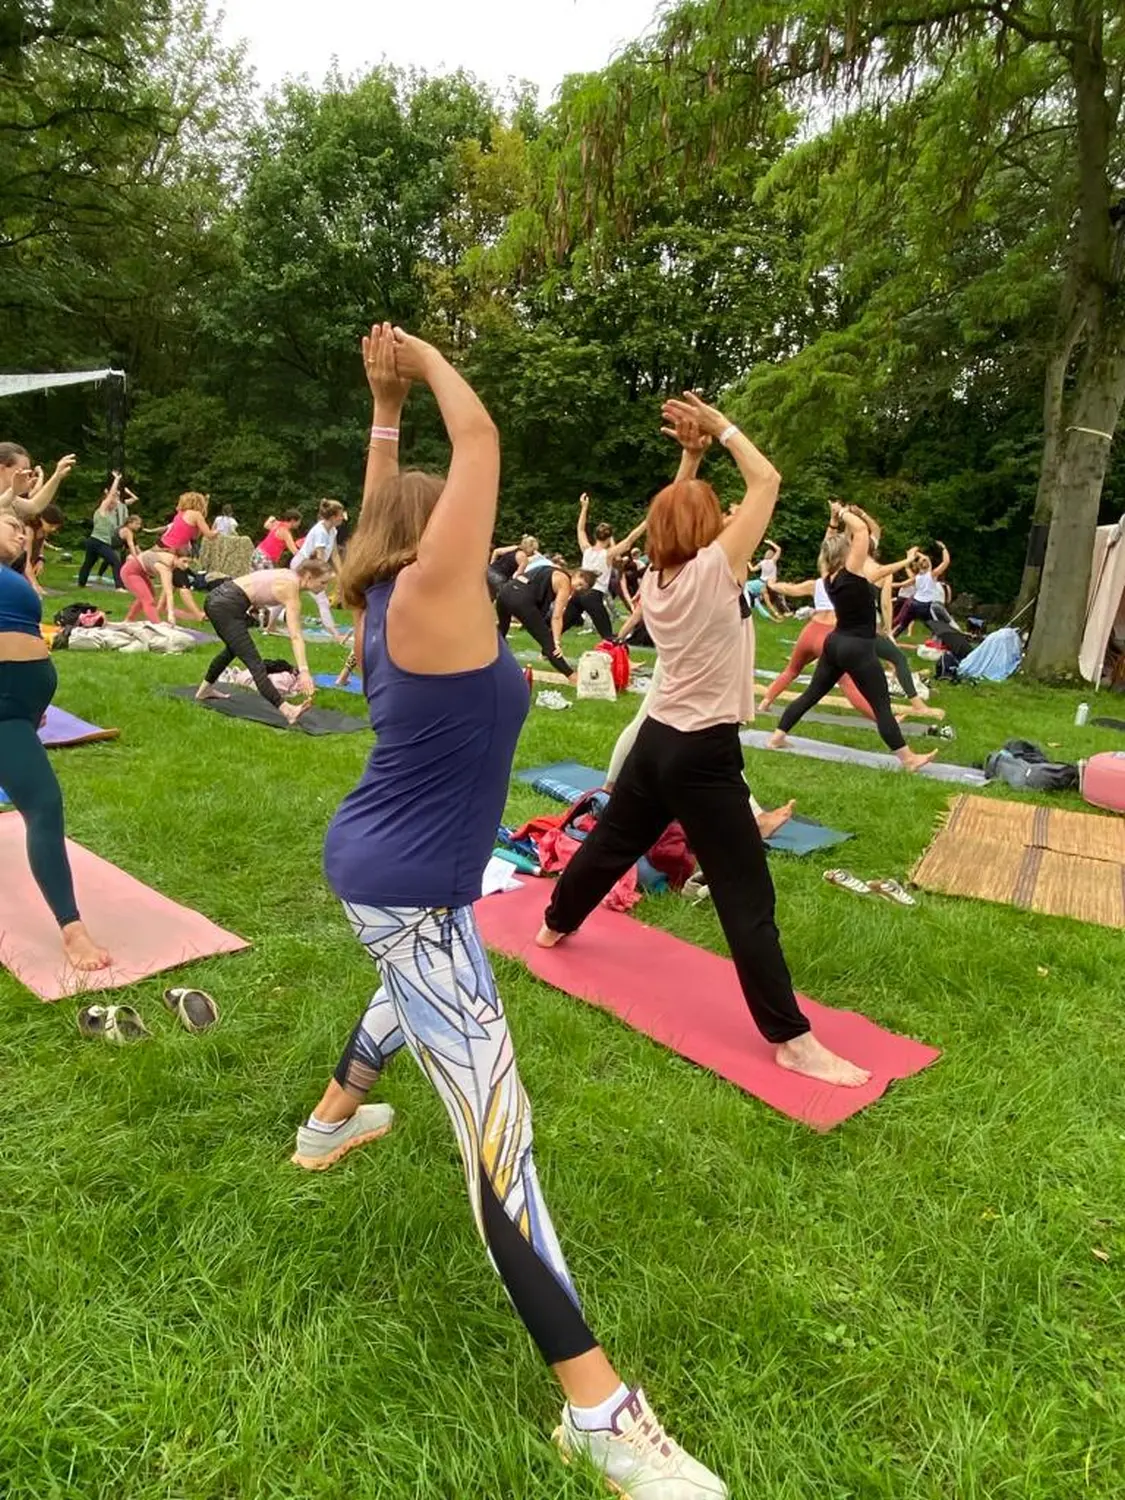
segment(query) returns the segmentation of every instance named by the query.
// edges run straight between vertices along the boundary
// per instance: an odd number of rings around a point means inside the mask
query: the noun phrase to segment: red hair
[[[659,569],[680,566],[693,559],[700,550],[715,540],[723,530],[723,517],[720,502],[713,488],[704,481],[695,479],[674,482],[656,495],[650,506],[647,523],[647,549],[651,565]]]

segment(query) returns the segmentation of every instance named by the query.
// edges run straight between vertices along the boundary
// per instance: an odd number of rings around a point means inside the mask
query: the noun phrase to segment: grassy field
[[[476,1241],[444,1112],[405,1056],[389,1071],[384,1093],[400,1113],[395,1134],[320,1177],[288,1165],[294,1128],[317,1098],[374,980],[319,871],[324,828],[367,755],[366,735],[319,740],[235,722],[156,695],[157,685],[197,681],[208,658],[204,649],[180,658],[59,655],[59,705],[122,731],[119,741],[55,754],[73,838],[253,942],[247,953],[193,966],[180,976],[217,996],[224,1022],[206,1039],[174,1030],[159,1005],[164,976],[119,994],[146,1016],[157,1040],[121,1051],[78,1040],[72,1002],[48,1008],[0,973],[4,1011],[0,1233],[0,1491],[6,1500],[360,1500],[598,1496],[597,1482],[560,1466],[548,1438],[560,1403]],[[1120,933],[976,903],[921,896],[916,911],[859,901],[822,883],[828,862],[866,876],[905,875],[929,840],[952,789],[915,779],[750,752],[748,777],[764,803],[797,796],[799,809],[858,835],[826,858],[772,858],[783,940],[799,988],[943,1048],[943,1060],[828,1136],[818,1136],[501,960],[496,966],[536,1115],[540,1174],[589,1317],[628,1378],[640,1379],[671,1430],[727,1478],[738,1500],[1021,1500],[1125,1494],[1123,951]],[[943,692],[958,738],[942,756],[971,763],[1015,734],[1053,744],[1060,759],[1125,745],[1115,734],[1072,727],[1077,695],[1016,684]],[[520,766],[568,757],[601,765],[637,700],[532,712],[518,751]],[[715,915],[665,898],[646,901],[643,917],[721,951]],[[759,661],[780,666],[796,629],[759,623]],[[511,817],[548,806],[517,784]],[[339,650],[312,646],[313,670],[336,669]]]

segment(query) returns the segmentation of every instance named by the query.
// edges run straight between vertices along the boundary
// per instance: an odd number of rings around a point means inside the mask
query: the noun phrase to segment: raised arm
[[[932,569],[935,578],[941,578],[949,568],[951,559],[947,548],[944,542],[938,541],[938,545],[941,549],[942,555],[941,561]]]
[[[864,577],[864,565],[869,555],[870,547],[870,533],[866,522],[853,510],[841,507],[838,512],[838,518],[845,530],[849,543],[849,548],[844,565],[848,572]]]
[[[112,477],[111,483],[96,509],[96,514],[111,514],[119,502],[121,480],[121,475],[115,471]]]
[[[911,547],[905,558],[893,563],[873,565],[867,575],[873,583],[881,584],[884,580],[893,578],[895,574],[908,568],[911,562],[918,553],[917,547]]]
[[[607,548],[607,562],[611,566],[623,556],[628,554],[632,547],[645,531],[647,527],[647,518],[645,518],[621,541],[614,544],[611,548]]]
[[[735,574],[741,578],[761,540],[772,516],[780,485],[780,474],[751,441],[718,410],[707,405],[693,393],[686,393],[683,400],[667,402],[664,409],[665,418],[672,421],[691,419],[697,422],[701,432],[722,441],[738,467],[746,486],[745,494],[719,539]]]
[[[786,597],[815,597],[816,580],[811,579],[797,583],[786,583],[778,581],[770,585],[772,591]]]
[[[496,517],[500,470],[499,432],[481,401],[471,387],[436,348],[395,329],[394,359],[401,376],[422,378],[428,384],[438,404],[453,451],[446,482],[422,535],[415,567],[417,583],[425,589],[464,586],[466,594],[478,592],[488,602],[485,574]]]
[[[52,476],[36,488],[31,495],[21,500],[14,507],[22,519],[26,520],[38,515],[53,501],[63,480],[70,474],[77,462],[75,455],[69,453],[58,460]],[[114,485],[120,485],[120,475],[114,474]]]
[[[363,494],[364,505],[383,481],[398,474],[401,418],[410,387],[410,380],[401,376],[396,366],[393,329],[387,323],[373,325],[370,334],[362,339],[363,362],[373,400],[372,424],[369,440]]]
[[[583,553],[590,548],[591,544],[587,529],[587,525],[590,500],[588,493],[583,493],[580,499],[580,509],[576,532],[578,545]]]

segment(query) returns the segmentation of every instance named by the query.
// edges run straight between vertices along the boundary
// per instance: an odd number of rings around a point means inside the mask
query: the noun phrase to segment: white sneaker
[[[293,1163],[307,1170],[325,1170],[333,1165],[352,1149],[389,1133],[394,1121],[394,1110],[388,1103],[360,1105],[351,1118],[331,1132],[318,1131],[304,1124],[297,1131],[297,1148],[291,1159]]]
[[[662,1428],[641,1390],[637,1389],[620,1405],[612,1420],[612,1428],[585,1432],[574,1424],[569,1406],[564,1409],[562,1423],[553,1436],[566,1462],[583,1456],[604,1475],[608,1486],[625,1500],[728,1500],[728,1488],[717,1476],[687,1454]]]

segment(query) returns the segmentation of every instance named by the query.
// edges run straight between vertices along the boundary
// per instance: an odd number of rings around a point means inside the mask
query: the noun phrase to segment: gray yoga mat
[[[367,719],[347,715],[334,710],[314,707],[306,711],[294,725],[290,725],[282,714],[256,692],[226,684],[219,690],[230,693],[230,698],[197,700],[195,696],[197,689],[191,686],[172,687],[164,690],[167,696],[196,702],[199,706],[227,716],[263,724],[283,730],[295,729],[312,736],[357,732],[371,729]]]
[[[877,732],[877,723],[859,715],[852,716],[823,713],[814,710],[803,715],[801,722],[815,723],[826,727],[840,729],[864,729]],[[908,738],[925,736],[928,731],[928,724],[907,721],[901,722],[899,726],[904,736]],[[758,706],[757,713],[769,717],[779,717],[786,705],[775,703],[766,708]]]
[[[879,770],[898,771],[902,768],[897,758],[890,754],[858,749],[833,743],[791,736],[783,750],[774,753],[782,754],[789,753],[820,760],[857,765]],[[974,768],[949,763],[931,762],[916,773],[927,778],[964,785],[983,786],[988,782],[983,772]],[[770,732],[750,729],[742,732],[739,740],[750,748],[767,749]]]

